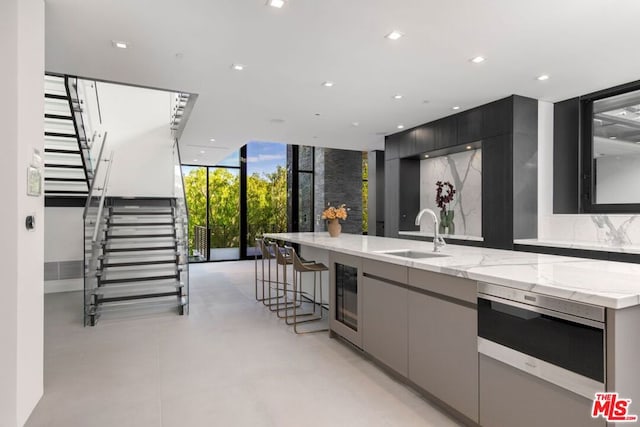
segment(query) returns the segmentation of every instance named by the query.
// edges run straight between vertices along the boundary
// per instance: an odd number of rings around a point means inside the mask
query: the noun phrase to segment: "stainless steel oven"
[[[593,400],[594,393],[604,391],[606,365],[605,308],[597,306],[486,283],[478,282],[478,352]]]

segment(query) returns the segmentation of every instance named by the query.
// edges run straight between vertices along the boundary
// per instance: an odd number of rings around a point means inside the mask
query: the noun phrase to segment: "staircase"
[[[76,200],[78,205],[83,206],[91,184],[92,170],[90,163],[89,150],[82,123],[78,118],[82,115],[79,101],[70,95],[76,91],[68,88],[69,78],[45,74],[44,83],[45,92],[44,97],[44,135],[45,139],[44,152],[44,183],[45,201],[49,202],[52,198],[65,198],[69,200]]]
[[[87,324],[94,326],[100,316],[109,312],[133,309],[137,314],[141,310],[169,307],[176,308],[180,315],[185,314],[189,290],[185,288],[186,276],[186,257],[181,254],[182,239],[180,231],[181,221],[177,215],[175,199],[140,199],[110,199],[106,200],[101,237],[96,243],[99,254],[95,275],[95,287],[86,294]]]

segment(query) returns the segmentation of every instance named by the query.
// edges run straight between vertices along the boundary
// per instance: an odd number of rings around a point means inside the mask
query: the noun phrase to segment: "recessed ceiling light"
[[[282,8],[284,5],[284,0],[268,0],[267,3],[267,5],[277,8]]]
[[[466,146],[466,149],[469,150],[473,147],[470,146]]]
[[[397,94],[392,97],[397,100],[404,98],[403,97],[403,95],[399,94]]]
[[[477,64],[480,63],[484,62],[486,59],[483,57],[481,56],[477,56],[473,58],[470,61]]]
[[[232,64],[232,69],[236,71],[240,71],[244,70],[245,66],[242,64]]]
[[[397,126],[398,129],[403,129],[404,127],[404,125],[402,124],[400,124],[398,125]]]
[[[542,81],[548,80],[550,76],[545,74],[539,76],[538,75],[537,80]]]
[[[334,86],[334,82],[330,81],[326,81],[321,84],[325,87],[330,87]]]
[[[194,162],[198,162],[198,159],[193,159]]]
[[[615,140],[618,138],[614,136],[612,136],[608,138],[611,140]]]
[[[459,110],[460,108],[460,106],[455,106],[451,108],[454,110]]]
[[[213,137],[212,139],[211,137],[210,142],[215,142],[216,141]]]
[[[429,158],[429,155],[428,154],[423,157],[428,158]]]
[[[205,152],[206,151],[202,150],[201,149],[200,154],[205,154]]]
[[[123,49],[127,49],[128,47],[128,43],[123,41],[117,41],[113,40],[112,43],[113,47]]]
[[[357,127],[359,126],[359,122],[352,122],[352,126]]]
[[[384,36],[387,38],[391,40],[396,40],[400,39],[404,35],[402,32],[395,30]]]

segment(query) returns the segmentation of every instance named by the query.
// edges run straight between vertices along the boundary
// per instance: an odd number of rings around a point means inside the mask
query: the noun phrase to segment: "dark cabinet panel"
[[[415,145],[417,153],[422,153],[432,151],[436,148],[435,145],[435,140],[434,127],[429,124],[425,124],[414,129],[415,135]]]
[[[399,141],[400,141],[399,152],[399,157],[402,158],[414,155],[416,153],[415,142],[415,132],[412,130],[408,130],[401,133]]]
[[[483,113],[481,108],[476,108],[459,114],[458,115],[457,125],[458,131],[458,144],[474,142],[482,139],[483,135],[482,133],[483,129]]]
[[[385,137],[385,159],[388,160],[395,159],[399,157],[400,144],[402,140],[400,134],[393,134]]]
[[[553,214],[574,214],[579,212],[579,177],[580,127],[580,98],[575,98],[554,104],[554,124],[553,161]]]
[[[482,113],[482,137],[485,138],[504,134],[512,132],[513,104],[513,97],[509,97],[504,99],[492,102],[481,107]]]
[[[438,149],[449,147],[457,145],[457,116],[453,115],[439,120],[433,123],[435,139],[435,148]]]
[[[399,187],[399,204],[400,208],[399,217],[399,230],[403,231],[420,230],[415,225],[415,218],[420,209],[420,160],[416,159],[402,159],[400,162],[400,174]]]
[[[415,150],[415,133],[411,130],[407,130],[386,137],[385,144],[385,158],[388,159],[400,158],[413,155]]]
[[[513,162],[511,134],[483,139],[482,166],[482,230],[485,246],[502,249],[513,249]]]
[[[384,209],[384,237],[397,237],[399,229],[399,219],[400,197],[399,191],[401,183],[400,178],[400,159],[385,160],[384,198],[385,202]]]

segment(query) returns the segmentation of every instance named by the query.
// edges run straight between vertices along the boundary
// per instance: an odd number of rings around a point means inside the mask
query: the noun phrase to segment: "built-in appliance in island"
[[[335,298],[347,282],[356,295],[348,312],[357,315],[357,332],[352,320],[330,318],[331,333],[350,341],[375,363],[447,410],[465,424],[492,427],[517,425],[521,427],[561,425],[569,427],[606,426],[605,419],[591,417],[593,400],[597,391],[617,392],[620,397],[640,403],[640,340],[636,339],[640,316],[640,265],[464,246],[446,245],[434,256],[432,243],[346,234],[334,239],[323,233],[281,233],[267,237],[299,244],[304,255],[306,249],[315,257],[323,252],[330,265],[331,314],[345,311],[335,305],[340,301],[345,308],[344,296]],[[640,406],[630,408],[632,414],[640,414]],[[353,267],[347,275],[340,264]],[[357,283],[345,279],[356,277]]]

